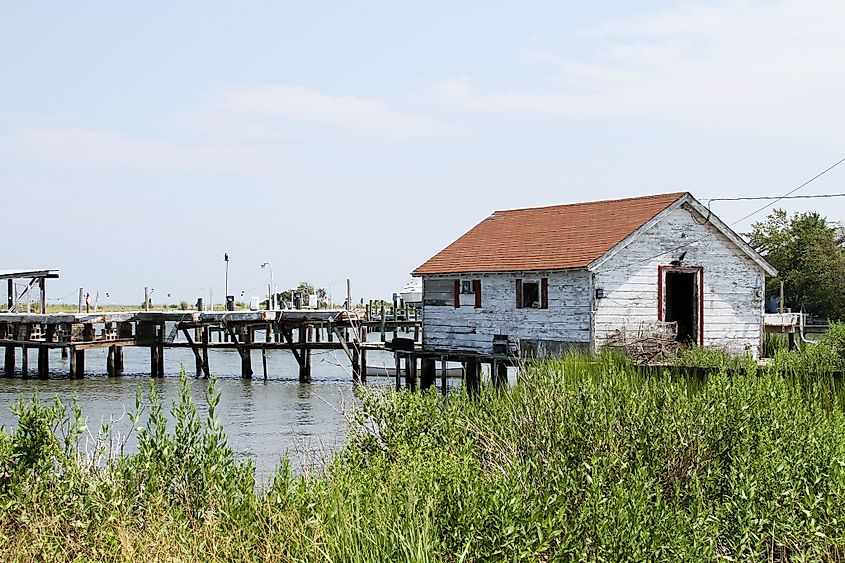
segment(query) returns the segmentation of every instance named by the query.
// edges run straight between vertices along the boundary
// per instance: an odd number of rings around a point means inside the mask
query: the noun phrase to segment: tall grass
[[[173,412],[176,423],[168,432],[161,401],[154,389],[135,409],[149,408],[146,424],[133,417],[139,445],[134,456],[110,456],[104,435],[93,453],[80,449],[78,437],[85,431],[80,410],[33,400],[17,403],[18,427],[0,434],[0,560],[450,561],[841,560],[845,544],[845,423],[839,390],[829,376],[752,370],[689,380],[667,372],[643,376],[622,357],[571,355],[528,365],[516,387],[505,390],[483,388],[479,397],[365,391],[351,423],[346,445],[332,459],[323,475],[298,475],[283,461],[270,485],[256,488],[252,464],[236,462],[214,413],[219,397],[210,385],[208,416],[199,416],[185,385]]]

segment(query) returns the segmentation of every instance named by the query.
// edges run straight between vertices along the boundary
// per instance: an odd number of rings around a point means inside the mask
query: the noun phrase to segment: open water
[[[264,481],[271,477],[282,456],[290,455],[294,468],[319,469],[330,454],[342,445],[347,428],[345,415],[355,403],[349,363],[343,350],[312,352],[312,384],[298,383],[298,365],[289,350],[268,350],[268,381],[264,381],[260,351],[253,351],[254,380],[243,380],[240,376],[240,357],[235,350],[209,350],[210,371],[217,376],[217,389],[222,396],[216,412],[227,433],[229,444],[239,459],[252,458],[255,463],[259,480]],[[52,350],[50,358],[51,379],[0,378],[0,425],[10,432],[16,421],[10,406],[20,398],[30,398],[36,390],[40,399],[52,401],[56,396],[69,406],[72,397],[76,397],[94,434],[102,423],[111,423],[113,432],[128,433],[131,428],[126,412],[134,411],[137,389],[149,392],[149,349],[126,347],[124,354],[125,374],[120,377],[107,377],[106,372],[106,349],[87,350],[85,360],[86,376],[73,381],[68,378],[68,360],[62,360],[60,350]],[[183,364],[188,371],[193,397],[204,417],[207,380],[193,378],[194,356],[189,348],[165,349],[165,377],[153,380],[167,411],[177,398],[180,368]],[[393,357],[388,352],[368,351],[369,366],[393,366]],[[368,386],[385,387],[392,384],[393,378],[370,376]],[[29,359],[30,371],[37,365],[37,352],[31,349]],[[130,453],[134,448],[135,442],[131,435],[126,447]],[[17,360],[20,367],[20,349]]]

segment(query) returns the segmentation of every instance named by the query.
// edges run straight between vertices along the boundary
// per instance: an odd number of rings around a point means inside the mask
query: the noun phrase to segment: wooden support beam
[[[309,383],[312,381],[311,364],[311,350],[308,346],[309,337],[311,332],[310,327],[302,326],[301,325],[299,335],[302,345],[301,352],[301,356],[303,360],[300,365],[299,376],[300,383]]]
[[[352,349],[351,365],[353,376],[353,383],[358,384],[362,384],[362,376],[361,369],[359,348],[355,345]]]
[[[480,364],[477,358],[470,358],[464,363],[465,369],[465,383],[467,387],[467,391],[470,396],[477,396],[480,388]]]
[[[417,387],[417,359],[414,355],[410,354],[406,358],[406,387],[411,391],[416,391]]]
[[[21,374],[23,378],[28,378],[29,374],[28,361],[28,349],[26,346],[22,346],[21,367]]]
[[[159,353],[160,349],[156,343],[150,344],[150,373],[151,377],[158,377],[162,375],[159,372],[160,361],[159,360]]]
[[[166,324],[162,322],[159,325],[158,336],[157,338],[159,350],[158,357],[159,366],[158,367],[158,376],[163,377],[165,373],[164,367],[165,363],[164,343],[165,337],[166,328]]]
[[[444,396],[448,393],[448,364],[447,360],[444,355],[441,359],[441,391]]]
[[[45,347],[38,347],[38,365],[37,372],[39,378],[47,378],[49,374],[49,349]]]
[[[504,361],[495,360],[491,367],[493,385],[498,388],[502,388],[507,386],[508,376],[507,365]]]
[[[110,376],[116,376],[115,357],[115,351],[118,346],[109,346],[107,353],[107,374]]]
[[[421,358],[421,368],[420,387],[421,391],[425,391],[435,385],[436,377],[436,368],[435,359],[432,357]]]
[[[196,344],[187,327],[181,326],[180,328],[185,336],[194,354],[195,358],[196,376],[199,377],[203,376],[209,377],[209,373],[208,366],[205,360],[200,346]]]
[[[367,364],[367,348],[361,348],[359,353],[360,355],[360,376],[362,384],[366,384],[368,367]]]
[[[124,352],[122,346],[115,346],[114,357],[115,375],[123,375],[124,371]]]
[[[5,350],[4,376],[8,377],[13,377],[15,370],[15,347],[6,345]]]
[[[401,354],[398,352],[394,352],[395,364],[395,390],[397,391],[401,390]]]
[[[83,378],[85,371],[85,349],[76,349],[75,347],[71,350],[70,359],[70,375],[71,379]]]
[[[251,379],[253,374],[251,363],[250,349],[245,347],[238,339],[238,337],[232,326],[227,324],[226,327],[229,335],[237,349],[241,357],[241,364],[242,378],[247,379]],[[249,338],[249,332],[247,329],[246,334],[247,338]]]
[[[268,381],[268,376],[267,353],[267,348],[263,346],[261,350],[262,352],[263,375],[264,382]]]
[[[206,377],[210,377],[210,368],[209,359],[208,348],[210,337],[210,327],[204,326],[202,332],[202,367],[203,371],[206,375]],[[222,332],[218,331],[218,340],[220,335]]]

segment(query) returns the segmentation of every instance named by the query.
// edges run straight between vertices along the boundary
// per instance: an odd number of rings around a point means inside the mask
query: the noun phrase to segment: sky
[[[142,303],[144,287],[152,288],[155,303],[224,296],[226,252],[229,256],[229,290],[237,296],[265,295],[271,267],[279,291],[306,279],[342,302],[349,277],[354,300],[387,298],[409,280],[409,272],[495,210],[688,190],[703,203],[712,198],[785,194],[845,156],[845,83],[843,79],[845,3],[833,0],[669,2],[243,2],[7,2],[0,6],[0,220],[0,268],[60,268],[62,277],[47,286],[50,301],[74,302],[80,286],[104,303]],[[738,232],[745,232],[768,211],[740,220],[766,202],[712,202],[712,209]],[[832,221],[845,220],[845,198],[781,201],[775,206],[791,212],[818,209]],[[845,193],[845,163],[796,193]]]

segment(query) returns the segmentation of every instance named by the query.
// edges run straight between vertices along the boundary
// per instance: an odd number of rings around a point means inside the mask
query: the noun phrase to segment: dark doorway
[[[665,310],[665,320],[669,322],[677,322],[678,329],[677,334],[677,340],[681,342],[698,343],[698,301],[697,294],[698,276],[697,272],[679,272],[667,270],[665,277],[665,292],[664,296]]]

